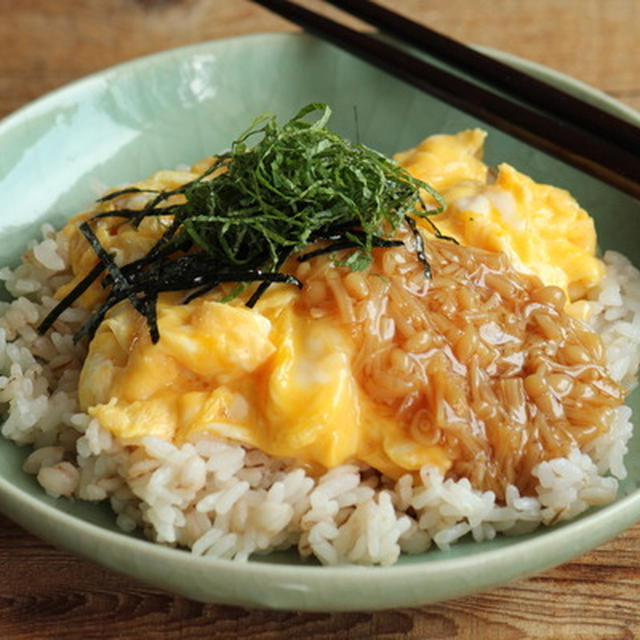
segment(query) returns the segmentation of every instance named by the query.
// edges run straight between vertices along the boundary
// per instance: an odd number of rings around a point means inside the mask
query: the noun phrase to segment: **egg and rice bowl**
[[[401,552],[418,553],[434,544],[443,549],[469,533],[476,540],[529,531],[614,500],[632,427],[624,397],[634,382],[640,360],[640,276],[626,258],[610,251],[598,259],[593,221],[566,191],[537,183],[506,164],[493,173],[481,159],[485,133],[475,130],[429,137],[414,149],[396,155],[396,161],[440,192],[448,206],[431,220],[447,239],[434,238],[431,225],[417,217],[434,277],[426,279],[413,234],[400,231],[401,246],[373,250],[369,268],[352,271],[336,253],[301,261],[292,255],[284,265],[303,285],[299,290],[288,284],[272,284],[252,308],[245,307],[248,292],[230,300],[216,290],[182,304],[184,296],[160,294],[156,309],[160,339],[152,340],[145,320],[127,300],[110,309],[89,343],[72,340],[104,294],[95,283],[58,317],[51,331],[41,336],[36,329],[55,306],[95,265],[95,255],[77,225],[97,213],[144,207],[151,196],[131,192],[101,203],[57,232],[47,225],[17,269],[0,271],[13,300],[5,304],[0,319],[0,401],[6,414],[2,435],[35,448],[24,464],[50,495],[110,502],[124,531],[140,528],[154,541],[189,548],[195,553],[243,560],[255,553],[296,546],[303,556],[313,555],[323,563],[392,564]],[[146,219],[136,228],[104,216],[94,226],[97,238],[122,266],[148,252],[165,228],[160,218]],[[136,187],[167,191],[197,178],[212,164],[209,158],[187,170],[161,171]]]

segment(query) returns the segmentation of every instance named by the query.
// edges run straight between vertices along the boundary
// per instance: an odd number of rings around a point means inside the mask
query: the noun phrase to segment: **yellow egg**
[[[171,216],[151,216],[143,219],[137,227],[126,223],[126,218],[110,217],[97,220],[92,223],[92,228],[102,247],[112,256],[117,265],[121,266],[145,256],[155,244],[172,221]],[[138,182],[134,186],[142,192],[133,196],[106,201],[99,209],[103,212],[115,212],[123,208],[139,208],[159,191],[173,189],[185,183],[193,180],[208,167],[212,159],[208,158],[195,165],[191,171],[174,171],[166,170],[158,171],[145,180]],[[84,212],[71,220],[62,230],[62,235],[68,248],[69,260],[75,277],[56,292],[56,298],[61,299],[76,287],[83,278],[98,262],[96,255],[79,228],[80,224],[90,217],[90,212]],[[86,309],[95,306],[104,296],[104,291],[99,284],[94,284],[78,300]],[[165,203],[171,204],[183,201],[183,196],[174,196]]]
[[[294,458],[313,468],[330,468],[353,459],[368,462],[395,478],[407,470],[417,470],[427,461],[445,469],[449,462],[438,447],[421,447],[411,442],[404,430],[360,389],[352,371],[353,341],[334,318],[314,319],[295,311],[294,303],[298,293],[284,287],[272,287],[254,309],[199,298],[186,305],[173,304],[169,295],[158,302],[159,342],[152,344],[144,319],[127,302],[116,307],[97,330],[82,370],[78,391],[82,408],[123,441],[131,441],[150,435],[180,442],[197,432],[208,432],[254,446],[280,458]]]
[[[428,137],[415,148],[395,154],[394,159],[416,177],[426,182],[443,194],[450,188],[463,182],[469,182],[486,183],[488,168],[482,161],[482,153],[486,133],[478,128],[461,132],[454,135],[447,135],[441,134]]]
[[[431,218],[441,233],[453,237],[462,244],[507,254],[518,271],[538,275],[546,284],[560,286],[571,300],[575,300],[600,281],[604,274],[604,264],[595,256],[596,234],[592,218],[578,204],[569,192],[559,188],[538,183],[507,164],[499,165],[495,181],[487,183],[488,168],[480,160],[485,135],[481,131],[471,130],[451,136],[438,135],[428,138],[413,150],[397,155],[396,159],[414,175],[438,187],[448,204],[444,212]]]

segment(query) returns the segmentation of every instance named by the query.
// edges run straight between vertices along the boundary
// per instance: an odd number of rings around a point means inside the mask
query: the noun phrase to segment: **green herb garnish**
[[[160,339],[154,310],[158,294],[165,291],[190,291],[185,303],[227,282],[238,283],[231,296],[235,296],[253,281],[261,283],[246,303],[251,307],[273,281],[302,285],[294,276],[279,272],[288,257],[318,241],[325,240],[326,244],[297,258],[304,261],[323,253],[351,250],[347,257],[336,263],[360,271],[371,265],[373,248],[402,245],[393,235],[406,223],[416,239],[416,253],[429,277],[430,271],[420,234],[409,215],[428,216],[442,211],[445,203],[436,191],[381,154],[360,144],[353,144],[325,128],[332,110],[325,104],[309,104],[281,127],[271,115],[260,116],[232,145],[231,150],[219,156],[202,176],[173,190],[153,192],[128,187],[101,198],[103,202],[131,193],[157,193],[142,209],[123,209],[99,213],[92,218],[119,218],[136,226],[147,216],[171,216],[172,221],[156,245],[141,259],[119,268],[99,242],[87,221],[80,228],[101,262],[45,319],[38,329],[44,334],[66,307],[102,275],[102,285],[110,288],[107,298],[75,337],[92,336],[110,307],[127,298],[147,320],[153,341]],[[420,199],[421,188],[432,195],[440,207],[430,210]],[[170,197],[181,194],[186,201],[180,204],[167,204]],[[322,114],[312,123],[304,118],[317,110]],[[252,147],[249,142],[253,137],[260,137]]]

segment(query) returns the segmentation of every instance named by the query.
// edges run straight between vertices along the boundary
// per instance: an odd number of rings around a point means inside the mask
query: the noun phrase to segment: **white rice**
[[[394,483],[362,465],[342,465],[315,479],[286,460],[273,459],[262,452],[201,434],[179,447],[152,436],[129,444],[118,442],[94,420],[79,411],[76,388],[84,352],[71,338],[86,317],[83,311],[69,308],[49,334],[39,337],[35,328],[55,304],[52,293],[69,278],[65,243],[49,225],[43,227],[43,241],[34,243],[17,269],[0,268],[0,277],[15,300],[0,304],[0,410],[5,418],[1,434],[19,444],[31,444],[34,449],[24,465],[50,495],[94,501],[109,500],[124,532],[141,526],[148,537],[160,543],[190,548],[194,554],[245,560],[252,554],[296,546],[303,557],[312,555],[325,564],[352,563],[389,565],[402,553],[420,553],[434,544],[444,550],[467,534],[477,541],[491,539],[498,534],[518,535],[577,515],[590,507],[615,500],[619,479],[625,478],[624,456],[632,433],[631,410],[624,405],[615,411],[610,431],[594,442],[587,452],[572,451],[568,457],[541,463],[532,471],[539,481],[535,497],[522,497],[514,485],[507,489],[505,504],[498,504],[493,493],[475,490],[466,479],[446,479],[435,468],[422,468],[418,482],[407,474]],[[640,273],[621,254],[606,252],[607,274],[599,287],[590,293],[591,326],[604,338],[612,377],[631,387],[640,363]]]

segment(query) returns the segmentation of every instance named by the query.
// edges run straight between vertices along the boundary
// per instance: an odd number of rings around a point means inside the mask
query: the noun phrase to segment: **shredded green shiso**
[[[416,253],[424,266],[426,278],[431,276],[420,236],[411,215],[426,216],[440,212],[445,205],[440,195],[429,185],[417,179],[387,157],[363,145],[353,144],[325,127],[332,112],[327,105],[315,103],[302,108],[291,120],[280,126],[273,115],[261,115],[233,143],[229,151],[218,156],[208,170],[193,181],[172,190],[154,192],[133,187],[112,192],[98,202],[105,202],[133,192],[156,193],[143,208],[100,212],[79,227],[100,260],[96,267],[52,311],[38,328],[43,334],[51,327],[59,315],[100,277],[109,294],[74,338],[93,335],[110,307],[127,298],[146,319],[153,342],[159,339],[155,306],[159,292],[188,290],[185,303],[227,282],[237,283],[225,301],[239,294],[251,282],[261,282],[246,303],[252,307],[272,281],[302,285],[294,276],[279,271],[288,257],[321,240],[327,241],[320,248],[298,256],[298,260],[308,260],[322,253],[348,252],[337,264],[363,271],[371,264],[373,248],[400,245],[393,237],[401,226],[406,224],[416,239]],[[172,221],[154,247],[141,259],[120,267],[101,245],[91,226],[91,220],[119,217],[137,227],[146,216],[170,216]],[[420,197],[422,188],[438,202],[438,208],[428,208]],[[182,204],[167,204],[168,199],[178,194],[185,196]],[[311,123],[304,118],[319,111],[320,116]]]

